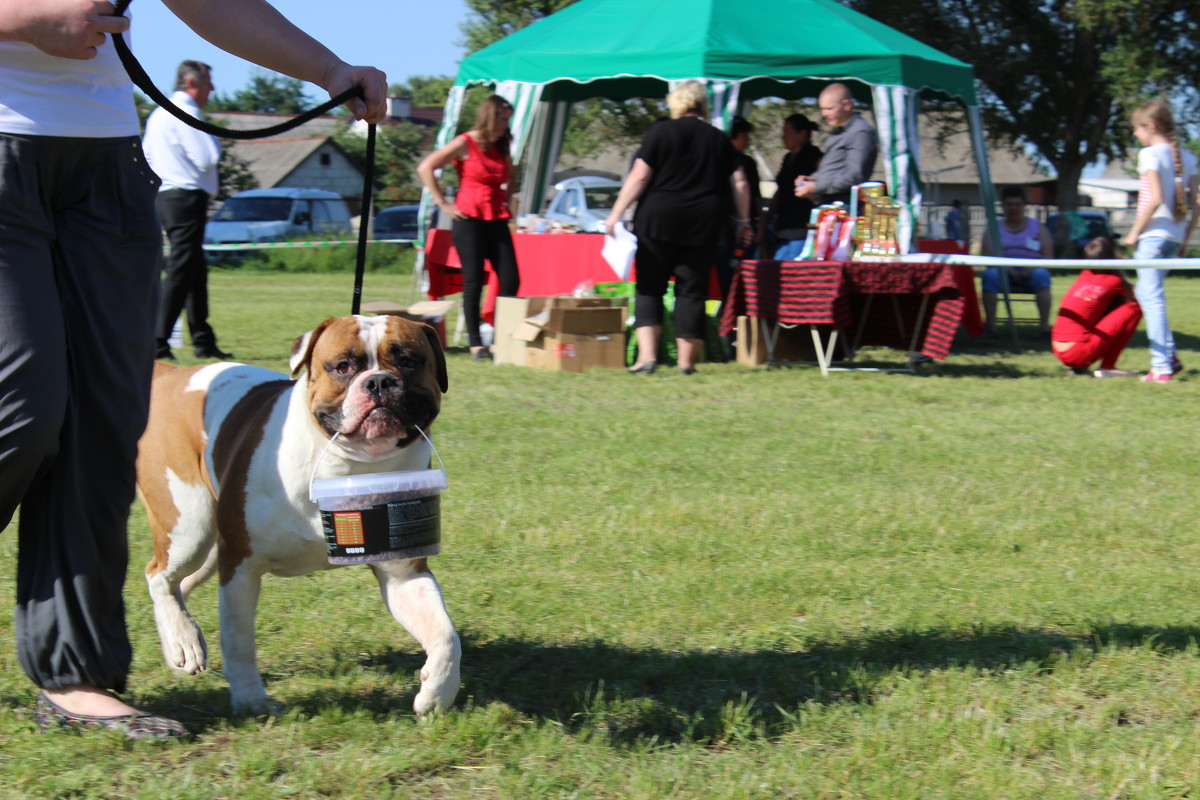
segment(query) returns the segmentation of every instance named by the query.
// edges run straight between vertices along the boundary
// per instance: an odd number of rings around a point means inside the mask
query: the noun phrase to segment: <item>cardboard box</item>
[[[627,315],[624,299],[599,296],[563,296],[497,299],[493,348],[493,357],[496,363],[578,372],[595,366],[617,368],[625,367],[625,327]]]
[[[455,305],[455,301],[437,301],[425,300],[405,306],[389,301],[376,301],[360,304],[360,313],[376,315],[392,315],[427,324],[436,330],[443,349],[447,346],[445,323],[445,317]]]
[[[624,369],[626,365],[626,336],[624,332],[614,333],[576,334],[547,330],[526,348],[526,366],[550,370],[573,372],[582,372],[593,367],[619,369]]]
[[[810,326],[804,324],[788,328],[778,326],[774,351],[774,363],[813,363],[817,361]],[[766,363],[765,321],[757,317],[738,316],[737,321],[737,363],[746,366],[754,366]],[[835,358],[845,358],[844,341],[840,337],[835,349]],[[827,341],[830,326],[820,325],[822,343]]]

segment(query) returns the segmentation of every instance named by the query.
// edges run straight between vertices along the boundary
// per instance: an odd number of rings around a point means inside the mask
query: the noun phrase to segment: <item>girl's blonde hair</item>
[[[671,118],[676,119],[689,112],[697,114],[702,117],[707,117],[707,101],[704,86],[697,80],[688,80],[678,86],[668,94],[666,100]]]
[[[1132,124],[1149,124],[1168,140],[1173,156],[1175,176],[1175,197],[1173,207],[1174,220],[1180,222],[1187,218],[1189,201],[1180,149],[1176,136],[1176,129],[1171,107],[1165,102],[1156,100],[1145,103],[1132,113]]]
[[[493,146],[499,146],[502,152],[507,153],[511,134],[508,124],[500,115],[505,111],[513,111],[510,102],[498,95],[491,95],[482,102],[477,111],[474,128],[480,135],[480,145],[483,150]]]

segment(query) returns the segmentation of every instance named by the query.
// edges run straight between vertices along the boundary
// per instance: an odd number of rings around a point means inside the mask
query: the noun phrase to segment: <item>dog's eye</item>
[[[405,370],[411,370],[418,367],[418,362],[412,356],[403,356],[398,359],[398,365]]]
[[[350,373],[354,366],[348,361],[341,361],[336,364],[333,369],[334,372],[339,375],[344,375]]]

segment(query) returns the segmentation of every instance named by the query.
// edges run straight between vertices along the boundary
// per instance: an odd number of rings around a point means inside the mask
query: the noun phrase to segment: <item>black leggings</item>
[[[706,302],[708,298],[711,273],[718,248],[716,244],[701,246],[687,245],[655,240],[643,235],[638,238],[636,257],[635,326],[663,325],[663,301],[671,276],[675,277],[675,298],[674,317],[676,337],[686,339],[704,339],[706,335]]]
[[[463,288],[462,308],[470,347],[483,346],[480,331],[480,302],[486,279],[484,262],[488,260],[499,279],[499,296],[516,297],[520,284],[518,266],[507,220],[484,220],[470,218],[454,221],[452,227],[452,239],[462,266]]]

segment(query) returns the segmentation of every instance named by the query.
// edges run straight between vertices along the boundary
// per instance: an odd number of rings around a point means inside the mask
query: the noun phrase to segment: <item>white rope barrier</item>
[[[1145,268],[1165,269],[1174,271],[1185,270],[1200,270],[1200,258],[1144,259],[1025,259],[963,254],[925,253],[914,253],[891,257],[879,256],[864,256],[853,259],[858,262],[881,263],[941,263],[953,265],[1013,267],[1043,267],[1049,269],[1094,269],[1115,270]]]
[[[218,244],[204,244],[203,249],[207,251],[225,251],[290,248],[297,248],[358,245],[358,240],[334,240],[330,241],[294,242],[283,241],[279,242],[238,243]],[[409,239],[370,239],[366,244],[415,244],[417,240]]]

